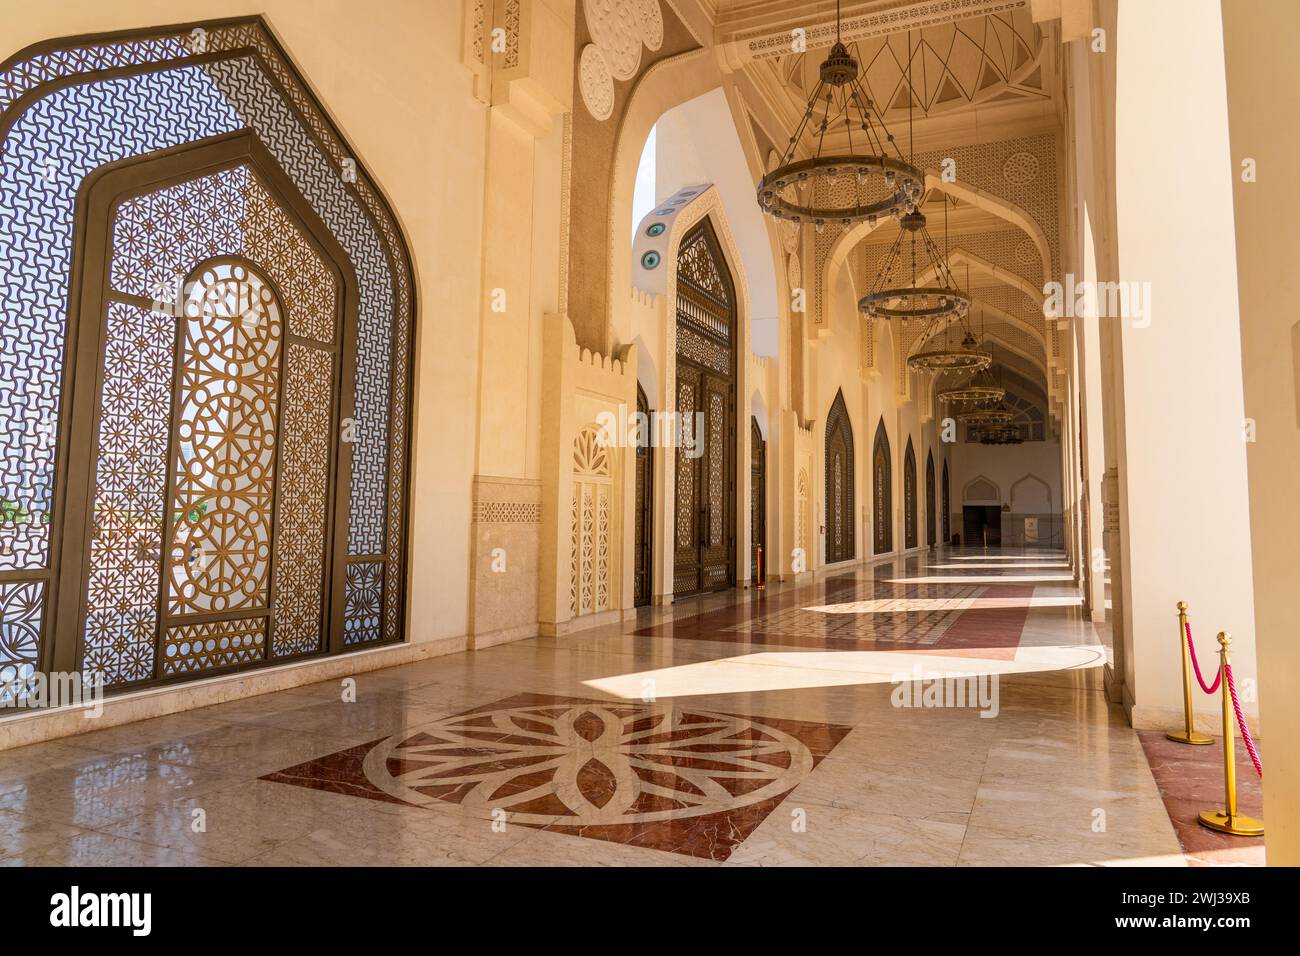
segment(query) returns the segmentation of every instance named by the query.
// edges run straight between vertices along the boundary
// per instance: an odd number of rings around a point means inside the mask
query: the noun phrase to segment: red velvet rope
[[[1241,712],[1230,663],[1223,668],[1227,674],[1228,687],[1236,717],[1246,749],[1258,774],[1262,779],[1262,764],[1246,722]],[[1229,728],[1225,728],[1225,733],[1230,732]]]
[[[1228,685],[1228,689],[1244,744],[1258,774],[1262,779],[1262,763],[1247,724],[1242,714],[1230,664],[1220,668],[1212,685],[1207,686],[1200,671],[1190,630],[1190,623],[1186,622],[1185,629],[1187,642],[1194,671],[1203,691],[1208,694],[1217,692],[1226,670]],[[1224,732],[1231,732],[1226,727]]]
[[[1190,629],[1190,622],[1185,622],[1186,639],[1196,677],[1203,691],[1207,694],[1213,694],[1218,690],[1222,676],[1222,670],[1217,674],[1213,685],[1206,685],[1200,670]]]

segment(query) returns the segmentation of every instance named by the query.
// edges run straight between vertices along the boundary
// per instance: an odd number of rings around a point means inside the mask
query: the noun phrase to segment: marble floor
[[[803,586],[711,595],[640,612],[635,619],[561,638],[530,640],[363,674],[352,684],[331,681],[0,753],[0,862],[10,865],[118,864],[199,865],[942,865],[1183,864],[1187,862],[1139,738],[1101,691],[1104,653],[1060,554],[949,550],[888,561]]]

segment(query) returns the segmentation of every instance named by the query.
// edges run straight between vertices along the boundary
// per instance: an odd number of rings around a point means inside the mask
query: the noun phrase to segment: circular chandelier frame
[[[957,416],[958,421],[969,426],[978,427],[1003,425],[1011,423],[1014,418],[1014,413],[1004,408],[976,408],[962,413]]]
[[[924,320],[931,323],[965,322],[971,308],[971,299],[958,285],[948,263],[946,252],[941,252],[929,233],[926,216],[918,208],[900,217],[900,230],[881,262],[871,289],[859,301],[859,310],[869,318],[880,319]],[[890,287],[886,284],[904,261],[909,260],[910,284]],[[934,275],[934,285],[918,285],[918,274],[921,268],[927,268]],[[945,251],[947,242],[947,210],[949,199],[944,195]]]
[[[968,315],[971,302],[965,294],[953,287],[941,287],[932,286],[889,289],[870,292],[859,301],[859,309],[870,318],[913,320],[963,319]],[[893,302],[901,303],[897,305],[889,305]]]
[[[990,367],[993,359],[989,354],[963,347],[938,349],[919,352],[909,357],[908,364],[913,370],[941,372],[954,371],[965,371],[976,372]]]
[[[937,398],[943,404],[964,402],[977,405],[997,403],[1005,397],[1005,389],[995,385],[984,385],[968,383],[938,391]]]
[[[885,156],[836,155],[785,162],[759,181],[757,189],[758,202],[763,212],[798,224],[809,223],[819,227],[828,224],[850,225],[865,221],[873,224],[883,217],[902,215],[913,207],[923,191],[924,173],[904,160]],[[870,176],[880,177],[895,188],[885,198],[865,203],[857,202],[859,192],[854,189],[854,204],[832,204],[802,203],[788,199],[781,193],[792,186],[815,185],[818,180],[831,180],[851,174],[858,183]]]

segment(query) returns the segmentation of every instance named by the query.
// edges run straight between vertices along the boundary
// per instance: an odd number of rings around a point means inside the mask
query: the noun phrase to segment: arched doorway
[[[674,569],[674,594],[679,596],[728,588],[734,584],[735,552],[735,406],[736,300],[733,281],[711,222],[707,216],[682,239],[677,259],[676,308],[677,411],[689,425],[692,442],[678,449],[676,457],[676,499]]]
[[[825,502],[826,528],[825,559],[827,564],[850,560],[855,556],[855,509],[853,457],[854,452],[852,431],[841,389],[833,401],[826,421],[825,442]]]
[[[887,553],[892,550],[892,467],[891,454],[888,436],[882,418],[878,426],[873,447],[873,477],[874,533],[873,550],[875,554]]]
[[[40,164],[27,164],[0,194],[0,221],[19,224],[0,245],[0,297],[24,303],[21,347],[0,354],[0,380],[21,384],[28,400],[0,407],[0,432],[41,430],[37,447],[0,447],[0,499],[22,501],[27,520],[0,529],[0,602],[6,635],[16,606],[33,637],[15,661],[8,641],[0,651],[0,667],[100,673],[111,690],[131,689],[402,639],[413,302],[410,262],[396,220],[362,165],[348,158],[348,177],[339,176],[340,158],[355,156],[259,17],[37,44],[0,66],[0,88],[24,76],[24,96],[1,102],[0,149],[7,155],[58,155],[67,163],[48,180]]]
[[[926,476],[926,492],[927,518],[926,539],[929,546],[933,547],[936,542],[937,533],[936,514],[936,488],[935,471],[932,451],[928,451],[927,455]]]
[[[905,450],[904,469],[904,518],[905,548],[910,549],[918,546],[917,484],[917,473],[915,455],[912,441],[910,436]]]
[[[764,559],[762,570],[765,577],[767,563],[765,525],[766,518],[765,495],[766,467],[766,444],[756,418],[751,417],[751,468],[750,479],[751,525],[750,547],[751,559],[751,580],[756,584],[761,582],[759,560],[759,550],[763,549]]]
[[[645,606],[651,603],[652,574],[653,482],[652,420],[648,400],[639,382],[637,388],[637,409],[646,428],[639,429],[635,468],[634,563],[634,606]]]
[[[950,516],[950,487],[948,462],[944,461],[942,469],[941,500],[943,539],[945,544],[951,543]]]

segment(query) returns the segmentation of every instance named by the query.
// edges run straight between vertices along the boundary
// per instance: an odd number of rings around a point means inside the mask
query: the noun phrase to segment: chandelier
[[[962,413],[957,416],[958,421],[972,427],[978,427],[1007,424],[1013,421],[1015,415],[1003,405],[993,408],[977,408]]]
[[[1019,427],[1012,424],[1003,424],[999,425],[988,425],[980,428],[976,433],[977,440],[984,444],[993,445],[1013,445],[1022,443],[1023,439]]]
[[[812,224],[819,230],[828,223],[846,226],[863,221],[874,224],[880,217],[899,216],[914,209],[923,192],[924,174],[903,158],[877,104],[864,90],[859,79],[859,63],[840,40],[840,12],[837,0],[835,43],[820,67],[819,79],[778,167],[762,178],[757,185],[757,201],[762,211],[778,220]],[[811,158],[795,159],[801,138],[810,131],[816,136],[816,148]],[[847,135],[847,152],[823,151],[827,136]]]
[[[971,303],[969,297],[959,289],[946,260],[928,233],[926,217],[917,209],[900,217],[900,231],[885,256],[870,290],[859,302],[859,309],[870,318],[937,321],[945,323],[964,320],[969,313]],[[902,286],[893,285],[893,274],[900,264],[910,266],[910,283]],[[931,272],[934,277],[925,285],[918,284],[918,275],[924,271]]]
[[[869,292],[859,300],[859,308],[868,318],[879,319],[925,320],[945,324],[966,319],[971,305],[970,299],[958,286],[950,270],[947,255],[947,213],[949,197],[944,194],[945,249],[942,255],[927,230],[927,220],[917,204],[899,218],[900,231],[884,257]],[[909,31],[907,77],[910,150],[913,95],[911,81],[911,35]],[[896,284],[895,271],[910,264],[910,283],[901,286]],[[922,272],[933,276],[922,286],[918,277]],[[929,364],[920,367],[942,370],[943,365]],[[957,367],[972,368],[968,363]]]
[[[992,406],[1002,401],[1005,396],[1005,389],[994,381],[987,367],[976,372],[965,382],[940,390],[936,397],[942,404],[966,403],[977,408]]]
[[[1003,401],[1006,391],[999,383],[994,381],[990,368],[995,357],[991,349],[987,354],[990,362],[974,372],[966,381],[938,391],[935,396],[942,404],[965,403],[969,406],[966,415],[977,411],[985,411],[996,414],[997,410],[991,407]],[[973,337],[969,337],[963,344],[974,345]]]
[[[963,339],[960,347],[931,349],[913,354],[908,360],[909,367],[917,371],[945,372],[950,371],[978,371],[991,365],[992,359],[990,355],[977,350],[974,336],[968,333]]]

